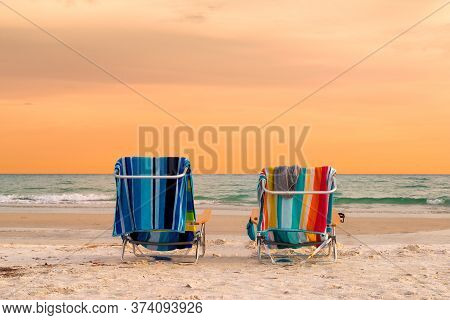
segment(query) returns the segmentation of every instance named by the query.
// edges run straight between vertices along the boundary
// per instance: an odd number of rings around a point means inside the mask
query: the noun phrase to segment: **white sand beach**
[[[157,261],[134,257],[129,249],[122,263],[120,259],[121,245],[120,239],[111,237],[111,214],[41,213],[18,212],[0,213],[0,298],[5,299],[256,299],[450,299],[449,251],[450,247],[450,219],[445,215],[414,215],[400,214],[393,216],[348,215],[346,223],[338,228],[339,258],[335,264],[327,257],[316,258],[307,263],[288,266],[272,265],[268,259],[261,264],[256,257],[254,245],[245,234],[246,217],[243,211],[236,215],[226,215],[224,211],[214,210],[214,215],[207,229],[207,254],[196,264],[187,264],[182,262],[190,260],[177,254],[172,261]]]

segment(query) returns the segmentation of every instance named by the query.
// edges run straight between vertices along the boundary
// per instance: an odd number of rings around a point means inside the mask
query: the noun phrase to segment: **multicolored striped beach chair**
[[[271,254],[270,249],[295,249],[307,246],[317,247],[303,262],[307,261],[325,247],[329,247],[328,256],[332,251],[335,262],[337,257],[335,225],[336,221],[333,221],[333,194],[336,190],[335,170],[329,166],[313,168],[298,168],[298,178],[289,191],[276,191],[274,172],[280,172],[273,168],[265,168],[261,171],[258,184],[258,192],[259,210],[255,209],[250,218],[248,229],[249,237],[257,241],[257,251],[259,260],[263,258],[262,246],[273,263],[280,262],[291,262],[288,258],[277,259]],[[342,222],[344,218],[344,214],[339,214]],[[256,235],[253,227],[256,226]]]
[[[116,205],[113,236],[122,236],[122,261],[124,257],[126,245],[130,243],[136,256],[144,256],[139,246],[156,251],[169,251],[177,249],[189,249],[195,246],[195,263],[206,251],[205,225],[211,215],[211,210],[205,210],[202,215],[196,215],[193,196],[193,184],[189,160],[182,157],[162,157],[158,158],[142,157],[121,157],[115,165],[116,191]],[[155,258],[163,258],[158,256],[151,256]]]

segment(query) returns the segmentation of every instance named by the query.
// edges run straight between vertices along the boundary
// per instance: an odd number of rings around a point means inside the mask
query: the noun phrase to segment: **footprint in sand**
[[[255,249],[256,247],[256,242],[254,241],[249,241],[245,246],[246,249]]]
[[[0,267],[0,278],[10,278],[23,276],[24,272],[23,273],[23,268],[19,267]]]
[[[409,245],[408,245],[403,248],[403,249],[414,252],[419,252],[421,248],[420,247],[420,246],[416,244],[412,245],[413,244]]]
[[[212,244],[220,246],[220,245],[224,245],[226,242],[225,240],[221,239],[215,239],[217,240],[213,240],[212,243]]]

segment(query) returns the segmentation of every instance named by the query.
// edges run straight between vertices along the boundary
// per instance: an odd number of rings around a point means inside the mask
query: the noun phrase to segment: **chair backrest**
[[[263,189],[274,191],[274,172],[275,168],[265,168],[261,171],[258,186],[258,197],[260,209],[260,217],[258,226],[258,230],[262,231],[269,230],[300,230],[324,233],[327,231],[327,224],[331,224],[333,197],[332,193],[326,194],[298,194],[288,197],[281,195],[267,192]],[[334,187],[334,176],[336,171],[330,166],[310,168],[300,168],[298,177],[294,191],[331,191]]]
[[[121,157],[115,165],[116,187],[116,200],[115,221],[112,235],[121,235],[133,232],[167,231],[185,232],[187,222],[195,222],[195,213],[193,197],[193,185],[189,160],[182,157],[162,157],[158,158],[144,157]]]

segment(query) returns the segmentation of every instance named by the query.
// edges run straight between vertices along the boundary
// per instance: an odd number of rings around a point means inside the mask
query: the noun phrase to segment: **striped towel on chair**
[[[115,169],[116,174],[134,176],[146,175],[161,176],[182,174],[187,168],[186,176],[178,179],[144,179],[116,178],[116,188],[117,196],[113,236],[123,235],[138,232],[161,231],[180,233],[187,231],[194,231],[193,226],[186,226],[186,222],[195,222],[195,213],[192,188],[193,188],[189,159],[181,157],[163,157],[159,158],[139,157],[122,157],[116,162]]]
[[[290,198],[264,192],[262,186],[269,190],[274,190],[274,168],[264,168],[260,174],[258,189],[258,198],[260,209],[260,218],[258,228],[259,231],[267,231],[266,234],[272,241],[292,243],[311,242],[323,241],[327,231],[327,224],[331,224],[332,214],[332,206],[333,198],[332,194],[297,194]],[[336,171],[330,166],[313,168],[301,168],[295,188],[295,191],[327,191],[333,188],[333,177]],[[299,233],[293,232],[285,232],[289,230],[296,231],[294,230],[304,231]],[[321,235],[304,232],[311,231],[321,233]]]

